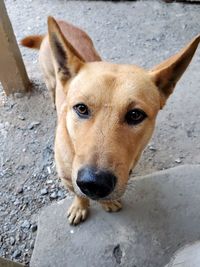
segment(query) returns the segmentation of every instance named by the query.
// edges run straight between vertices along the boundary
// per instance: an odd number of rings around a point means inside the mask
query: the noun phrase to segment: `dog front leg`
[[[71,206],[70,207],[67,213],[68,219],[70,224],[72,225],[76,225],[85,220],[87,217],[89,210],[89,199],[80,197],[76,195]]]
[[[56,85],[55,78],[51,76],[45,76],[44,78],[46,86],[50,94],[50,96],[52,101],[52,105],[55,110],[56,108],[56,104],[55,106],[56,99],[55,92],[56,88],[55,90]]]

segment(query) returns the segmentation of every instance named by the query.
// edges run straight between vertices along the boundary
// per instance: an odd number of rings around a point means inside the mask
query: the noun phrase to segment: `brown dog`
[[[58,117],[55,145],[55,157],[58,175],[69,189],[75,193],[75,198],[68,212],[68,216],[70,224],[77,224],[86,218],[89,210],[89,199],[97,200],[106,211],[118,211],[121,207],[120,199],[125,191],[130,172],[135,166],[141,154],[151,137],[153,132],[158,111],[164,106],[168,97],[172,93],[177,82],[188,66],[200,41],[200,36],[195,37],[187,46],[174,56],[148,71],[132,65],[125,65],[113,64],[102,61],[95,49],[91,40],[85,32],[63,21],[57,21],[49,16],[48,23],[48,36],[30,36],[22,40],[22,45],[33,48],[40,48],[39,57],[46,84],[55,100]]]

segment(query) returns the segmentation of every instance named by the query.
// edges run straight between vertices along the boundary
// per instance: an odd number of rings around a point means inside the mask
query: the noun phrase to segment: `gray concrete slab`
[[[169,264],[168,264],[164,267],[199,267],[200,265],[200,241],[196,242],[191,244],[189,244],[177,251],[173,257],[172,258]]]
[[[92,202],[91,212],[87,221],[76,227],[69,226],[66,217],[66,211],[72,200],[67,199],[63,201],[45,208],[40,216],[39,223],[39,229],[30,267],[53,267],[57,266],[62,267],[70,266],[77,267],[95,266],[102,267],[122,266],[125,267],[161,267],[169,263],[172,256],[179,248],[191,242],[200,240],[200,211],[199,207],[200,199],[200,165],[185,165],[179,167],[155,173],[151,175],[136,178],[130,182],[128,189],[124,197],[124,207],[122,211],[118,213],[109,214],[104,211],[96,204]]]

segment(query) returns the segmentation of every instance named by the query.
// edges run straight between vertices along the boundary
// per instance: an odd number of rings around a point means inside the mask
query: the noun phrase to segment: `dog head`
[[[75,191],[78,195],[85,195],[93,199],[117,199],[122,195],[126,187],[130,171],[134,168],[141,154],[151,137],[155,126],[156,117],[159,111],[164,105],[170,94],[172,93],[177,82],[189,64],[197,47],[200,40],[200,36],[196,37],[192,42],[177,54],[159,65],[148,71],[132,65],[120,65],[103,62],[84,62],[83,58],[72,46],[65,38],[54,19],[49,18],[48,24],[49,28],[49,36],[50,44],[56,68],[57,81],[65,94],[63,105],[65,125],[70,151],[71,149],[71,169],[73,186]]]

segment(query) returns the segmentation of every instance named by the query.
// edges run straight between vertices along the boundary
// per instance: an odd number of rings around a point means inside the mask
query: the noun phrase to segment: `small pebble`
[[[63,191],[59,190],[57,194],[57,196],[63,198],[64,196],[64,195]]]
[[[22,223],[21,227],[24,228],[30,229],[28,228],[30,228],[30,224],[28,220],[26,220]]]
[[[57,192],[53,192],[50,196],[50,199],[56,199],[58,197]]]
[[[18,187],[16,191],[17,194],[19,194],[23,193],[23,187]]]
[[[31,230],[32,232],[36,232],[37,230],[37,224],[33,224],[32,226],[31,224]]]
[[[47,188],[44,188],[40,190],[40,194],[43,195],[49,194],[48,193],[48,192]]]
[[[16,206],[20,204],[20,202],[17,198],[16,201],[14,203],[15,207]]]
[[[6,224],[3,228],[5,232],[9,231],[10,227],[7,225]]]
[[[149,150],[154,151],[158,150],[152,145],[150,145],[149,148]]]
[[[48,174],[51,174],[51,169],[49,165],[47,168]]]
[[[181,163],[183,161],[179,158],[178,158],[174,161],[177,163]]]
[[[18,118],[21,120],[25,120],[25,117],[21,115],[18,115]]]
[[[34,247],[34,243],[35,243],[33,239],[30,243],[30,248],[33,249]]]
[[[13,254],[12,253],[13,258],[17,258],[21,256],[21,251],[19,250],[15,250]]]
[[[48,180],[47,179],[46,184],[52,184],[53,182],[53,180]]]
[[[22,244],[21,246],[20,244],[20,250],[24,251],[25,250],[26,244]]]
[[[20,208],[23,212],[27,206],[27,204],[23,204],[25,205],[21,205]]]
[[[28,129],[31,130],[35,128],[36,126],[40,125],[40,122],[36,121],[33,122],[28,125]]]
[[[17,242],[21,242],[22,238],[22,237],[21,233],[17,232],[16,235],[16,240]]]
[[[11,236],[9,240],[10,245],[14,245],[15,243],[15,238]]]
[[[55,189],[56,187],[56,185],[54,183],[52,186],[51,184],[51,189]]]

